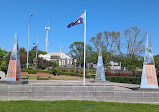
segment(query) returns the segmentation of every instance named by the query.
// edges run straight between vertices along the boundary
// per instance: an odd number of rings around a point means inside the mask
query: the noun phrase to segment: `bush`
[[[67,69],[61,69],[62,72],[69,72],[69,70]]]
[[[28,71],[28,74],[36,74],[38,72],[34,71]]]
[[[83,74],[83,70],[79,70],[78,73]],[[85,71],[85,74],[87,74],[87,71]]]
[[[96,70],[89,70],[91,71],[87,71],[87,73],[96,74]]]
[[[54,75],[58,75],[60,71],[59,67],[55,67],[52,71],[53,76]]]

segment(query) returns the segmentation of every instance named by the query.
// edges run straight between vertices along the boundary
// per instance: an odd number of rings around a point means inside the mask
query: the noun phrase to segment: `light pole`
[[[37,35],[37,40],[36,53],[36,63],[35,68],[37,68],[37,59],[38,47],[38,37]]]
[[[34,46],[35,44],[37,45],[33,48],[35,48],[36,56],[34,59],[35,59],[35,68],[37,68],[37,59],[38,47],[38,35],[37,38],[37,43],[33,43]]]
[[[30,18],[28,24],[28,42],[27,55],[27,70],[28,68],[28,63],[29,51],[29,26],[31,19],[31,17],[34,15],[32,14],[31,13]]]

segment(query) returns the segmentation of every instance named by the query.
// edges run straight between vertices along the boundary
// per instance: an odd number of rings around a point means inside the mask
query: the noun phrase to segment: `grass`
[[[76,80],[83,79],[81,77],[73,76],[64,76],[66,75],[53,76],[52,74],[51,79],[52,80]],[[30,74],[30,75],[29,79],[32,80],[37,80],[37,76],[34,74]],[[48,77],[42,77],[39,79],[48,79]],[[26,76],[22,76],[22,78],[28,78]]]
[[[159,112],[159,105],[143,104],[124,103],[99,102],[91,101],[0,101],[0,112]]]

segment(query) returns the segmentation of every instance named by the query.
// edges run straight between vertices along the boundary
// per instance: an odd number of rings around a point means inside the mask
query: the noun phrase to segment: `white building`
[[[121,62],[120,64],[116,62],[112,61],[110,61],[111,67],[110,65],[111,70],[121,70]]]
[[[68,68],[72,68],[73,66],[73,58],[69,55],[65,53],[60,52],[57,52],[53,53],[49,53],[42,55],[44,54],[41,54],[37,57],[45,59],[48,61],[57,61],[55,60],[59,59],[59,66]]]

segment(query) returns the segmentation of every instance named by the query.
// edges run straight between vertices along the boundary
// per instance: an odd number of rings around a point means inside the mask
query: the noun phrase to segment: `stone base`
[[[107,81],[102,81],[99,79],[95,79],[94,81],[90,81],[90,82],[95,83],[102,83],[111,82],[109,81],[105,80]]]
[[[17,85],[28,84],[28,81],[0,81],[0,84],[6,84],[13,85]]]
[[[137,87],[139,88],[129,88],[136,91],[159,91],[158,87],[157,89],[155,88],[143,88]]]

